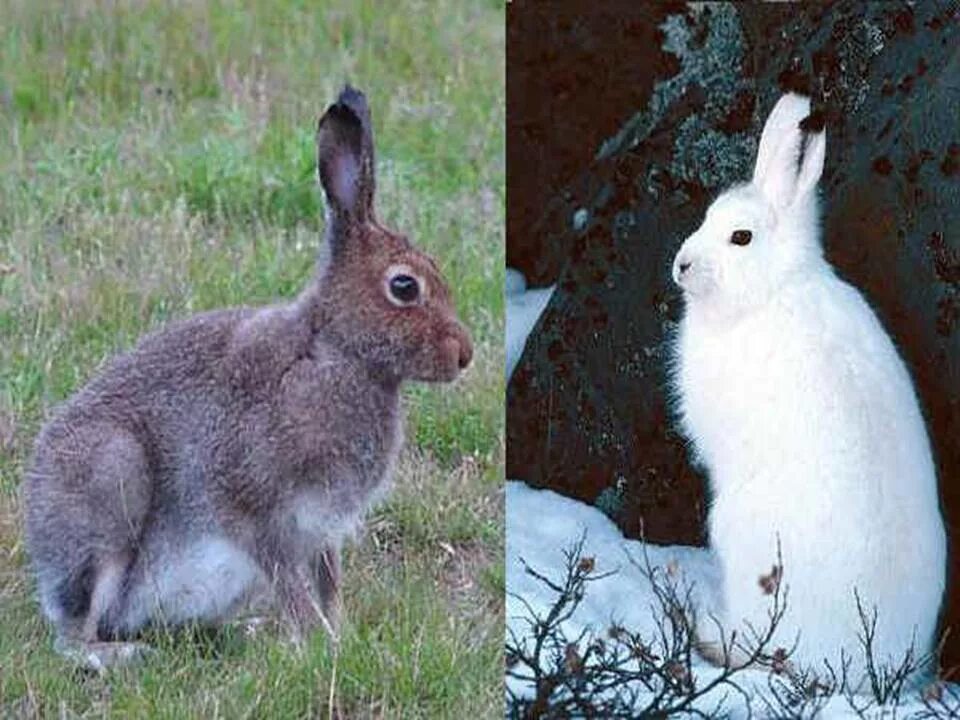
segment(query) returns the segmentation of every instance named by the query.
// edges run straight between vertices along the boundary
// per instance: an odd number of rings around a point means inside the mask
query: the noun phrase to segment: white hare
[[[677,338],[674,374],[682,426],[709,475],[713,496],[708,531],[722,570],[724,607],[713,609],[728,642],[731,629],[743,640],[747,622],[760,629],[767,625],[780,542],[788,607],[774,645],[789,648],[800,635],[792,664],[822,670],[825,658],[836,668],[841,649],[852,659],[851,679],[862,677],[864,667],[856,593],[868,614],[879,613],[873,652],[878,662],[899,661],[912,644],[918,656],[932,650],[945,579],[946,545],[932,454],[919,404],[905,365],[868,303],[856,289],[838,278],[822,254],[816,188],[823,169],[826,141],[822,126],[811,132],[800,124],[810,115],[810,99],[790,93],[780,99],[764,126],[752,181],[727,190],[709,207],[703,224],[685,241],[673,263],[673,277],[685,296],[685,312]],[[723,662],[718,624],[701,612],[697,636],[704,656]],[[742,663],[743,654],[735,650],[727,660]]]

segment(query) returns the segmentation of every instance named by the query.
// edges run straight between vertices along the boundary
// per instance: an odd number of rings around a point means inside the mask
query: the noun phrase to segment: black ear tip
[[[821,109],[816,109],[800,122],[800,130],[806,133],[820,133],[825,129],[826,121],[826,113]]]
[[[338,97],[339,101],[346,102],[353,98],[359,98],[362,100],[364,97],[364,93],[353,86],[349,83],[345,83]]]
[[[325,122],[329,119],[361,126],[368,122],[369,112],[364,94],[347,83],[340,93],[336,102],[330,105],[318,122],[318,132]]]
[[[345,84],[338,97],[337,103],[345,106],[350,109],[353,113],[362,118],[368,113],[368,106],[364,93],[349,84]]]

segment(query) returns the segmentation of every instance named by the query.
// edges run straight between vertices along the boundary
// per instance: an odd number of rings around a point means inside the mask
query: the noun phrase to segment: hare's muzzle
[[[473,354],[473,345],[469,334],[465,328],[457,322],[450,329],[449,333],[443,340],[441,344],[442,362],[443,367],[440,373],[439,380],[451,381],[457,378],[461,371],[467,368],[472,360]]]
[[[692,266],[692,261],[686,256],[681,253],[678,253],[674,260],[672,271],[673,279],[678,286],[683,287],[685,277]]]

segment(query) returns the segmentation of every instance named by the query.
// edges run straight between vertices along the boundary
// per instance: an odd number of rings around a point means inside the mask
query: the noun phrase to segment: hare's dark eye
[[[389,290],[394,299],[402,303],[407,304],[415,302],[419,298],[420,290],[417,279],[407,274],[399,274],[392,277],[389,282]]]
[[[730,240],[731,243],[740,246],[746,246],[751,242],[752,234],[750,230],[737,230],[732,233]]]

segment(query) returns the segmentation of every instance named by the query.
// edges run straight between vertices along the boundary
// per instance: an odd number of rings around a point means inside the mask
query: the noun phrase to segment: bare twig
[[[935,653],[918,656],[916,652],[916,637],[897,664],[879,664],[875,649],[875,643],[878,612],[875,605],[869,613],[863,603],[858,592],[853,590],[861,627],[858,638],[866,672],[861,678],[850,678],[850,659],[841,651],[841,677],[840,690],[846,699],[848,705],[858,716],[863,717],[873,708],[882,707],[895,710],[904,702],[904,690],[910,689],[918,673],[930,667],[934,660]]]
[[[695,613],[691,585],[662,568],[653,566],[645,552],[641,560],[628,556],[630,561],[650,583],[653,599],[651,611],[656,622],[656,631],[649,637],[613,622],[602,636],[586,629],[571,639],[563,628],[582,602],[589,584],[613,574],[596,572],[594,559],[583,556],[584,536],[564,552],[565,563],[560,578],[551,578],[524,563],[524,571],[557,596],[553,604],[542,617],[523,597],[512,595],[521,602],[530,634],[520,637],[510,628],[506,645],[507,677],[532,690],[532,697],[508,687],[508,718],[600,717],[607,718],[668,717],[716,718],[724,715],[730,693],[740,695],[749,711],[749,695],[737,680],[745,670],[767,667],[771,657],[786,657],[787,650],[770,648],[770,641],[785,610],[784,595],[778,588],[772,595],[771,626],[754,633],[743,646],[751,662],[735,666],[729,663],[709,682],[699,686],[694,672],[695,646]],[[719,699],[704,708],[705,696],[716,691]],[[737,636],[731,635],[726,651],[732,650]]]
[[[924,709],[910,720],[946,720],[950,718],[960,718],[960,690],[957,689],[956,685],[937,680],[923,690],[921,694],[921,699]]]
[[[757,692],[757,697],[764,707],[763,717],[773,720],[812,720],[820,715],[827,703],[837,690],[837,678],[828,666],[826,672],[819,675],[807,669],[798,670],[794,668],[778,672],[775,668],[767,677],[767,692]]]

